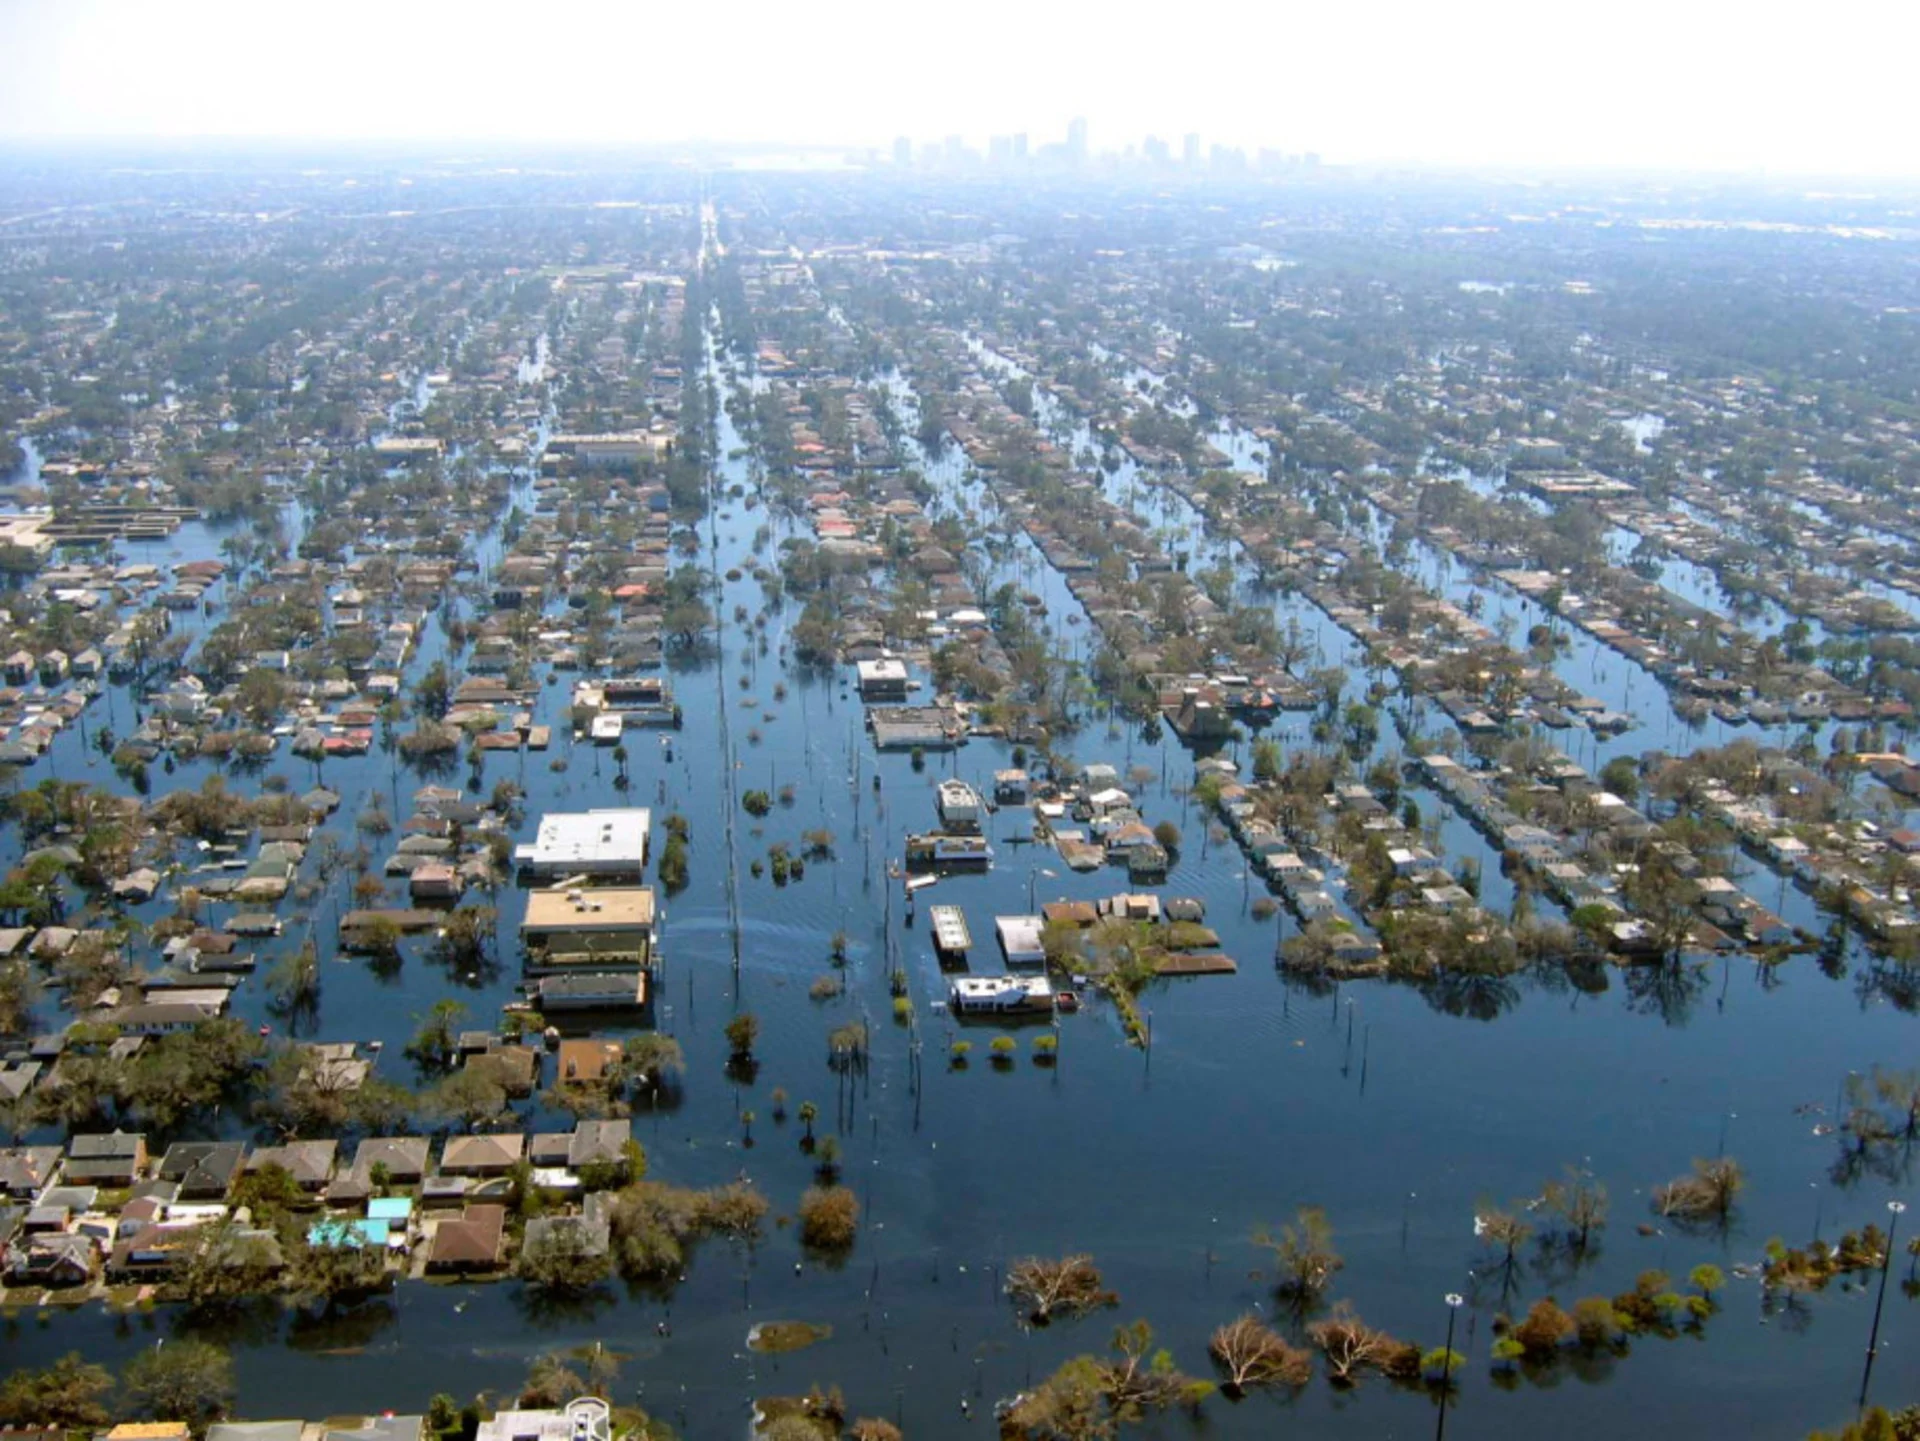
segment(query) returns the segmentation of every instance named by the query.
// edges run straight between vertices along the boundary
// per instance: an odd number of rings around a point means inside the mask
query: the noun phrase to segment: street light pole
[[[1464,1299],[1459,1293],[1448,1293],[1444,1298],[1448,1311],[1446,1338],[1443,1354],[1443,1371],[1436,1429],[1436,1441],[1443,1441],[1453,1352],[1451,1346],[1457,1312]]]
[[[1865,1405],[1870,1377],[1877,1351],[1877,1340],[1894,1243],[1894,1235],[1899,1217],[1906,1209],[1905,1203],[1898,1200],[1888,1201],[1890,1219],[1886,1239],[1882,1270],[1863,1373],[1859,1406],[1863,1410]]]

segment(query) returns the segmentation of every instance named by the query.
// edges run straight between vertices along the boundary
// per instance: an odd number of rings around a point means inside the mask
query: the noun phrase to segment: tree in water
[[[1055,1259],[1032,1257],[1017,1260],[1009,1267],[1005,1291],[1024,1307],[1028,1320],[1035,1325],[1046,1325],[1056,1313],[1074,1315],[1118,1304],[1118,1295],[1107,1288],[1090,1255],[1081,1254]]]
[[[1016,1399],[1001,1416],[1002,1437],[1015,1441],[1054,1441],[1058,1438],[1102,1438],[1113,1436],[1120,1426],[1175,1407],[1197,1408],[1214,1389],[1212,1383],[1181,1373],[1169,1352],[1154,1347],[1152,1328],[1144,1321],[1136,1321],[1115,1331],[1111,1356],[1082,1355],[1069,1359],[1046,1380]]]
[[[1301,1387],[1310,1379],[1312,1367],[1311,1353],[1289,1344],[1284,1337],[1249,1313],[1217,1329],[1210,1338],[1209,1352],[1225,1378],[1225,1388],[1229,1394],[1239,1394],[1259,1386]]]
[[[15,1369],[0,1386],[0,1423],[19,1428],[52,1428],[64,1432],[97,1432],[106,1426],[110,1414],[105,1402],[113,1390],[114,1380],[104,1367],[86,1362],[78,1351],[69,1353],[42,1370]]]
[[[731,1057],[737,1061],[746,1061],[752,1058],[754,1046],[759,1033],[759,1021],[753,1013],[744,1011],[732,1017],[725,1026],[724,1033],[729,1044]]]
[[[852,1246],[857,1235],[860,1210],[858,1201],[852,1190],[843,1186],[810,1186],[801,1198],[799,1210],[801,1239],[806,1246],[826,1251],[845,1251]]]
[[[1337,1386],[1354,1386],[1369,1368],[1395,1379],[1412,1379],[1420,1373],[1421,1353],[1418,1347],[1397,1339],[1361,1320],[1347,1301],[1337,1303],[1331,1315],[1308,1326],[1308,1336],[1325,1356],[1331,1378]]]
[[[1264,1230],[1254,1235],[1255,1243],[1272,1251],[1277,1273],[1277,1291],[1297,1313],[1311,1310],[1344,1262],[1333,1246],[1333,1231],[1323,1208],[1303,1207],[1297,1212],[1295,1220],[1284,1227],[1277,1238]]]
[[[407,1044],[406,1053],[424,1073],[444,1073],[450,1071],[457,1056],[456,1023],[467,1014],[467,1007],[458,1000],[448,997],[435,1002],[413,1037]]]
[[[1524,1355],[1533,1360],[1547,1360],[1554,1356],[1577,1335],[1578,1328],[1574,1318],[1548,1297],[1535,1302],[1521,1322],[1511,1328],[1508,1334],[1521,1348]]]
[[[526,1283],[543,1291],[577,1296],[601,1284],[612,1274],[611,1253],[603,1246],[595,1246],[583,1222],[573,1217],[561,1217],[543,1225],[523,1247],[515,1266],[515,1274]]]
[[[232,1361],[227,1351],[203,1341],[176,1338],[140,1352],[121,1375],[126,1404],[133,1415],[154,1420],[185,1421],[197,1431],[229,1412],[235,1393]]]
[[[1562,1180],[1549,1182],[1543,1190],[1543,1209],[1558,1221],[1565,1246],[1577,1257],[1584,1257],[1594,1242],[1595,1234],[1605,1227],[1608,1208],[1606,1188],[1585,1169],[1569,1165]]]
[[[1691,1221],[1708,1221],[1724,1224],[1730,1217],[1736,1198],[1745,1185],[1743,1169],[1736,1160],[1724,1156],[1711,1159],[1695,1159],[1691,1173],[1656,1188],[1653,1194],[1653,1209],[1662,1216]]]

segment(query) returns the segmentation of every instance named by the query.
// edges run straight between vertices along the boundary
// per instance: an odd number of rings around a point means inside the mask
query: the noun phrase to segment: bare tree
[[[1311,1378],[1311,1354],[1291,1345],[1278,1333],[1249,1313],[1215,1330],[1209,1344],[1209,1352],[1225,1376],[1228,1392],[1239,1393],[1260,1385],[1302,1386]]]
[[[1371,1367],[1390,1377],[1405,1378],[1419,1374],[1420,1354],[1418,1347],[1401,1341],[1361,1320],[1347,1301],[1338,1302],[1330,1316],[1309,1326],[1308,1337],[1320,1348],[1328,1363],[1330,1379],[1341,1386],[1357,1385],[1360,1373]]]
[[[1082,1254],[1057,1259],[1027,1258],[1014,1262],[1009,1270],[1006,1288],[1008,1294],[1026,1305],[1029,1319],[1035,1325],[1046,1325],[1057,1311],[1073,1316],[1118,1303],[1117,1294],[1107,1289],[1090,1256]]]
[[[1658,1214],[1685,1220],[1727,1220],[1737,1195],[1744,1187],[1744,1174],[1738,1162],[1728,1156],[1708,1160],[1695,1159],[1692,1174],[1680,1177],[1655,1189],[1654,1208]]]
[[[1604,1228],[1608,1209],[1607,1189],[1586,1170],[1569,1165],[1564,1180],[1548,1183],[1543,1192],[1543,1205],[1548,1213],[1557,1217],[1564,1231],[1568,1248],[1578,1255],[1585,1255],[1593,1233]]]
[[[1533,1227],[1521,1217],[1517,1209],[1504,1209],[1483,1203],[1475,1214],[1476,1233],[1491,1251],[1498,1254],[1501,1266],[1509,1270],[1513,1267],[1515,1253],[1533,1233]]]

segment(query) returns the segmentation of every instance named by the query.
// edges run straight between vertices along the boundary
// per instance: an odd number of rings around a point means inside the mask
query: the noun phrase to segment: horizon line
[[[968,163],[895,166],[887,143],[713,138],[669,139],[447,135],[336,136],[221,132],[150,134],[77,132],[0,132],[0,152],[219,149],[268,153],[300,149],[347,154],[357,151],[416,152],[454,148],[492,154],[642,154],[662,158],[710,153],[733,154],[833,155],[847,161],[847,169],[922,177],[1038,173],[1049,178],[1101,178],[1131,161],[1130,174],[1169,180],[1241,180],[1297,178],[1304,169],[1329,177],[1354,178],[1377,172],[1550,181],[1565,178],[1795,185],[1808,183],[1920,187],[1920,172],[1865,172],[1669,165],[1639,161],[1592,161],[1557,165],[1505,160],[1445,160],[1417,157],[1332,158],[1311,150],[1284,150],[1270,146],[1228,146],[1250,162],[1242,171],[1221,171],[1205,161],[1197,167],[1149,161],[1135,148],[1094,152],[1078,163],[1064,165],[1035,154],[1014,165],[993,162],[980,150],[969,150]],[[1291,164],[1281,171],[1260,168],[1256,158],[1264,151],[1295,161],[1313,157],[1312,166]],[[467,156],[420,156],[445,162]]]

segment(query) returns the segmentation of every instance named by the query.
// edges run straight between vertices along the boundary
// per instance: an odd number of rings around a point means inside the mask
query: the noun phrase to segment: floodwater
[[[787,1218],[812,1174],[794,1121],[772,1121],[771,1089],[817,1103],[865,1210],[858,1246],[839,1264],[806,1255],[784,1220],[751,1249],[704,1242],[678,1285],[556,1308],[511,1284],[401,1287],[394,1297],[318,1320],[269,1302],[212,1332],[235,1356],[242,1414],[257,1417],[422,1408],[431,1392],[511,1391],[534,1354],[597,1340],[627,1358],[617,1387],[693,1437],[745,1437],[749,1397],[838,1383],[855,1413],[897,1417],[913,1438],[991,1436],[990,1408],[1077,1351],[1102,1349],[1113,1323],[1144,1316],[1187,1369],[1205,1373],[1208,1332],[1241,1312],[1275,1307],[1251,1234],[1309,1204],[1327,1208],[1346,1262],[1334,1288],[1372,1322],[1431,1347],[1443,1339],[1446,1292],[1468,1296],[1454,1345],[1469,1358],[1451,1422],[1458,1435],[1614,1436],[1621,1416],[1659,1418],[1653,1429],[1794,1439],[1852,1414],[1873,1293],[1832,1286],[1793,1318],[1763,1316],[1756,1282],[1731,1280],[1702,1336],[1635,1340],[1629,1355],[1503,1390],[1487,1373],[1492,1316],[1540,1297],[1623,1291],[1639,1271],[1755,1261],[1770,1235],[1797,1242],[1884,1217],[1907,1177],[1829,1184],[1836,1142],[1813,1134],[1848,1071],[1909,1062],[1916,1022],[1850,976],[1831,979],[1806,957],[1764,976],[1744,959],[1664,978],[1610,971],[1596,993],[1547,974],[1461,988],[1362,984],[1314,994],[1286,983],[1271,963],[1285,915],[1257,921],[1244,861],[1185,801],[1192,757],[1171,740],[1093,721],[1073,742],[1077,759],[1139,768],[1145,817],[1177,822],[1187,838],[1164,893],[1200,896],[1239,973],[1159,984],[1147,992],[1152,1048],[1131,1048],[1104,1004],[1061,1019],[1059,1065],[1035,1065],[1027,1026],[1004,1070],[985,1059],[997,1027],[947,1019],[924,914],[912,924],[885,870],[905,831],[932,824],[934,783],[952,773],[985,787],[1009,748],[986,740],[925,761],[872,753],[847,684],[781,667],[781,637],[799,611],[790,601],[761,656],[731,624],[709,654],[671,666],[688,727],[631,741],[629,802],[687,815],[693,839],[690,887],[665,903],[663,976],[655,1019],[688,1055],[678,1101],[635,1119],[654,1177],[699,1186],[749,1175]],[[334,951],[344,880],[275,946],[298,946],[309,925],[326,958],[318,1037],[383,1042],[382,1069],[404,1075],[401,1047],[420,1013],[451,992],[487,1025],[518,980],[512,950],[525,894],[501,892],[502,964],[478,976],[450,976],[414,949],[390,978]],[[1524,1264],[1507,1287],[1472,1232],[1476,1203],[1533,1197],[1569,1163],[1591,1167],[1613,1196],[1603,1247],[1581,1276],[1549,1278]],[[1141,1428],[1147,1436],[1420,1436],[1436,1419],[1428,1395],[1372,1381],[1345,1395],[1318,1379],[1295,1399],[1211,1400],[1202,1426],[1174,1416]],[[988,826],[999,856],[989,874],[943,879],[926,899],[964,906],[976,937],[975,972],[998,971],[991,917],[1059,897],[1093,898],[1127,889],[1120,871],[1078,875],[1025,845],[1026,813],[1004,810]],[[113,1363],[196,1324],[172,1308],[129,1317],[90,1308],[0,1320],[10,1365],[41,1364],[72,1348]],[[1027,1332],[997,1289],[1011,1258],[1089,1251],[1122,1299],[1112,1314]],[[486,757],[484,786],[512,777],[528,790],[526,839],[543,810],[622,803],[611,761],[557,729],[554,752]],[[1650,1216],[1648,1189],[1723,1148],[1746,1164],[1751,1184],[1727,1233],[1689,1234]],[[357,798],[382,791],[397,822],[427,776],[377,749],[363,759],[272,763],[302,788],[317,779],[351,799],[334,827],[350,845]],[[1652,680],[1574,640],[1568,678],[1647,719],[1624,746],[1686,745]],[[1888,1297],[1873,1395],[1902,1402],[1920,1390],[1920,1313],[1896,1285]],[[725,499],[700,530],[717,573],[743,563],[771,520],[770,560],[791,525]],[[782,889],[746,873],[748,859],[819,826],[834,832],[836,856]],[[794,803],[738,823],[740,960],[735,970],[724,819],[728,791],[792,786]],[[832,1339],[784,1358],[748,1352],[748,1327],[778,1318],[830,1323]],[[1073,601],[1029,544],[1002,565],[1047,599],[1050,622],[1071,637]],[[872,1065],[855,1077],[828,1068],[826,1031],[863,1015],[874,1028]],[[729,1078],[722,1026],[740,1008],[761,1018],[756,1078]],[[55,744],[53,771],[106,783],[112,772],[75,730]],[[853,938],[843,999],[809,1000],[837,930]],[[1352,646],[1306,603],[1281,601],[1338,661]],[[982,503],[957,463],[929,466],[944,503]],[[918,1026],[893,1021],[887,976],[905,968]],[[724,582],[717,613],[764,603],[751,576]],[[564,718],[568,678],[544,686],[537,720]],[[1156,490],[1150,501],[1202,545],[1197,518]],[[121,693],[88,714],[130,730],[132,699]],[[198,761],[153,777],[156,793],[211,773]],[[950,1070],[947,1042],[962,1029],[976,1043],[970,1066]],[[267,1021],[258,979],[240,991],[239,1015]],[[745,452],[723,410],[717,453]],[[753,483],[740,458],[724,462],[723,485]],[[436,615],[419,662],[443,647]],[[1524,635],[1528,603],[1502,595]],[[751,1149],[737,1118],[756,1110]],[[1449,826],[1451,856],[1473,843]]]

